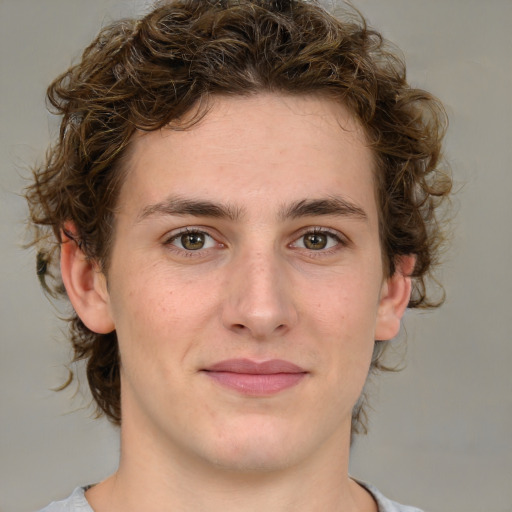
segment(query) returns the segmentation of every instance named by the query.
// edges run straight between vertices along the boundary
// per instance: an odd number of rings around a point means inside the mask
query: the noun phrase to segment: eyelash
[[[307,227],[303,231],[289,246],[293,247],[299,250],[306,251],[310,257],[320,257],[330,255],[347,246],[349,243],[348,239],[339,232],[323,227]],[[299,240],[303,240],[308,235],[323,235],[335,241],[334,246],[324,249],[317,250],[294,246]]]
[[[307,252],[310,257],[320,257],[332,254],[349,244],[348,240],[338,232],[324,227],[307,227],[287,246],[297,250]],[[178,247],[173,243],[185,234],[198,235],[202,235],[209,239],[213,240],[218,247],[223,248],[225,245],[217,241],[215,237],[210,234],[204,229],[187,227],[179,230],[164,240],[164,245],[180,255],[187,257],[199,257],[204,256],[206,251],[213,247],[202,248],[194,250]],[[324,249],[320,249],[316,250],[305,247],[298,247],[294,245],[308,235],[322,235],[327,237],[335,242],[334,246]]]
[[[182,256],[189,257],[199,257],[203,256],[205,251],[212,247],[208,247],[205,249],[201,248],[196,250],[188,250],[184,248],[177,247],[173,242],[174,242],[184,235],[201,235],[205,236],[205,238],[213,240],[217,246],[223,247],[225,244],[220,243],[211,235],[207,231],[203,229],[186,227],[181,229],[177,232],[174,233],[169,237],[165,239],[164,244],[166,247]]]

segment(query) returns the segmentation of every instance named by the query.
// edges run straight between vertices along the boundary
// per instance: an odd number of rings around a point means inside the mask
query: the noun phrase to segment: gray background
[[[438,95],[446,104],[451,121],[446,151],[459,190],[455,204],[459,211],[453,247],[442,275],[449,296],[442,310],[426,314],[408,313],[406,320],[408,366],[402,373],[382,376],[374,390],[370,434],[355,443],[351,473],[374,483],[391,497],[437,512],[512,512],[512,381],[509,372],[512,350],[510,331],[512,284],[512,169],[511,0],[355,0],[355,5],[390,39],[404,50],[412,83]],[[49,82],[71,62],[103,23],[140,11],[149,2],[129,0],[0,0],[0,258],[0,327],[1,331],[0,394],[2,419],[0,429],[0,512],[30,511],[70,492],[75,485],[95,482],[115,470],[118,451],[117,433],[104,421],[94,421],[85,406],[88,398],[79,394],[72,399],[73,389],[58,393],[49,390],[63,382],[69,351],[53,308],[43,296],[34,273],[34,254],[19,248],[23,240],[25,205],[19,196],[27,166],[41,158],[56,123],[44,110],[44,91]]]

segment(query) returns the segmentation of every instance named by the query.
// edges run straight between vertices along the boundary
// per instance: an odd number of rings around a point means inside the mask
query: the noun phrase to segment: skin
[[[71,241],[62,245],[62,275],[72,303],[85,324],[95,332],[117,331],[121,356],[122,401],[121,458],[117,473],[88,491],[86,496],[96,512],[124,510],[171,511],[377,511],[371,496],[348,477],[351,412],[366,380],[375,339],[390,339],[397,334],[409,297],[413,256],[400,259],[394,276],[385,276],[380,248],[372,155],[361,128],[345,108],[323,97],[262,95],[240,98],[215,98],[211,111],[198,125],[184,132],[165,130],[135,136],[120,196],[108,279]],[[297,385],[268,396],[251,396],[220,385],[203,371],[220,360],[244,358],[259,362],[274,359],[288,360],[304,369],[305,375]],[[197,202],[209,202],[210,210],[198,210]],[[319,200],[316,210],[298,207]]]

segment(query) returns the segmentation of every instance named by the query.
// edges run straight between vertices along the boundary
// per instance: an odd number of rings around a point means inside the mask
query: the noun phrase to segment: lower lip
[[[216,371],[206,371],[206,375],[225,387],[232,389],[243,394],[254,396],[265,396],[272,395],[296,385],[306,376],[306,373],[287,373],[265,374],[250,374]]]

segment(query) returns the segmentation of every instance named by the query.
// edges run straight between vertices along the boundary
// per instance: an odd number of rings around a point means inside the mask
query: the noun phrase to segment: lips
[[[243,394],[254,396],[266,396],[278,393],[299,384],[306,376],[308,372],[302,368],[288,361],[277,359],[257,362],[246,359],[231,359],[216,363],[203,370],[206,375],[222,386],[236,391]]]

